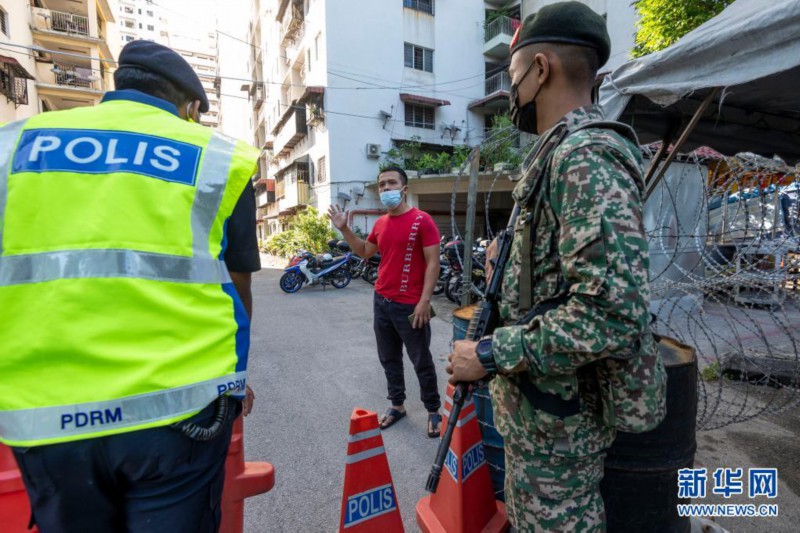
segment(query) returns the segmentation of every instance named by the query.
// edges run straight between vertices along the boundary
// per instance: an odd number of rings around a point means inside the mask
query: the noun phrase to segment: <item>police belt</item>
[[[558,417],[563,418],[580,413],[580,399],[577,391],[573,398],[566,400],[559,395],[541,391],[531,380],[527,373],[515,376],[513,380],[531,405],[536,409]],[[534,318],[543,314],[564,304],[569,300],[569,296],[562,296],[542,302],[535,306],[516,322],[516,325],[527,325]]]

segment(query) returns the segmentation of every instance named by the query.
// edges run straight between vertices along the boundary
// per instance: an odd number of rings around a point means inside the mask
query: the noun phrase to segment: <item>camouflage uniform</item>
[[[604,531],[604,511],[599,489],[606,449],[612,444],[616,430],[641,431],[653,428],[664,418],[666,373],[649,329],[648,246],[642,222],[643,172],[641,154],[634,143],[613,130],[591,127],[574,131],[579,125],[604,119],[600,107],[588,106],[569,113],[555,127],[571,131],[554,149],[549,164],[541,157],[535,159],[513,193],[521,209],[509,261],[504,272],[500,310],[504,326],[494,331],[493,356],[501,372],[491,384],[497,428],[505,440],[506,464],[506,494],[509,517],[518,531]],[[519,309],[524,225],[531,224],[530,267],[530,286],[532,306],[550,299],[569,296],[567,301],[523,325],[514,325],[525,312]],[[529,379],[538,390],[567,400],[579,396],[578,414],[557,416],[532,406],[518,385],[520,379]],[[538,215],[531,222],[534,201],[528,201],[538,173],[546,181],[535,197],[543,199]]]

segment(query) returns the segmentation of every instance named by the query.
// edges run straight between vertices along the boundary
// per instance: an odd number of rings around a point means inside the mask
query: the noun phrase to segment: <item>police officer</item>
[[[505,443],[507,511],[518,531],[604,531],[605,514],[599,486],[603,473],[603,458],[618,429],[631,432],[653,429],[664,416],[665,371],[649,328],[648,247],[642,220],[643,171],[641,154],[632,131],[622,124],[605,122],[601,108],[592,104],[591,93],[598,67],[608,61],[610,46],[604,19],[579,1],[548,5],[526,19],[511,44],[511,116],[519,130],[540,134],[532,161],[512,194],[521,211],[515,227],[510,259],[503,273],[500,313],[504,325],[478,342],[458,341],[450,358],[451,381],[473,381],[487,375],[497,375],[490,384],[496,423]]]
[[[34,519],[43,532],[128,531],[202,532],[218,530],[224,467],[232,426],[246,394],[246,372],[251,308],[250,275],[260,269],[254,225],[255,209],[251,181],[259,151],[195,123],[210,106],[197,75],[180,55],[151,41],[133,41],[122,50],[114,77],[117,90],[106,94],[99,106],[46,113],[0,127],[0,422],[0,441],[13,447],[31,501]]]

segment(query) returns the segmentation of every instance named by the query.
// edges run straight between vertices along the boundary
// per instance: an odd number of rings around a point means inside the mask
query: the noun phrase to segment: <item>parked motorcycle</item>
[[[375,284],[378,278],[378,272],[381,259],[380,254],[376,254],[366,260],[366,263],[363,269],[362,278],[369,283],[373,285]]]
[[[346,287],[350,282],[352,278],[350,271],[346,268],[352,256],[349,252],[336,258],[327,253],[318,256],[306,251],[298,251],[297,255],[291,260],[280,280],[280,288],[287,293],[295,293],[306,283],[313,285],[320,284],[324,286],[330,284],[339,289]]]

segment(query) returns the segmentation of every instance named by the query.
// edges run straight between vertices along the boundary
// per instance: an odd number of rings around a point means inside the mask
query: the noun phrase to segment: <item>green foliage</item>
[[[716,381],[720,378],[720,365],[718,361],[714,361],[702,370],[701,375],[702,380],[707,382]]]
[[[507,114],[501,114],[493,117],[492,126],[486,140],[481,147],[481,158],[489,171],[497,163],[506,163],[516,168],[522,163],[522,153],[518,146],[520,137],[518,131]]]
[[[467,145],[459,145],[454,147],[452,156],[451,161],[451,166],[455,172],[459,172],[461,168],[468,159],[472,148]]]
[[[633,5],[637,10],[640,17],[637,25],[636,44],[632,53],[632,57],[640,57],[666,48],[697,27],[718,14],[735,0],[634,0]]]
[[[325,216],[321,216],[314,207],[310,206],[293,217],[289,221],[290,229],[272,236],[265,242],[266,249],[270,254],[286,257],[292,256],[299,248],[314,253],[321,253],[327,250],[327,241],[337,236],[330,227],[329,220]]]
[[[402,143],[395,147],[392,147],[386,154],[385,160],[379,164],[379,170],[381,171],[390,166],[397,166],[406,170],[417,170],[420,168],[419,161],[423,157],[422,144],[419,136],[413,136],[410,140]]]

